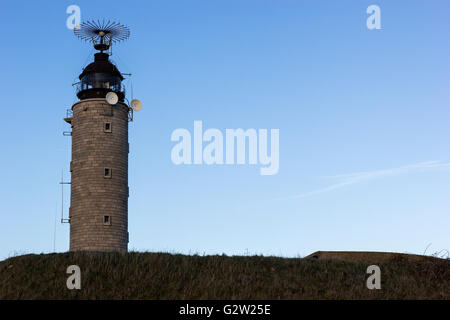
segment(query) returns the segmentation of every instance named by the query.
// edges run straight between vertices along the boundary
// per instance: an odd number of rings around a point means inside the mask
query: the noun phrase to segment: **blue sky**
[[[74,3],[81,8],[82,20],[102,17],[118,20],[131,28],[131,40],[113,47],[112,59],[122,72],[134,74],[125,84],[144,105],[130,125],[129,198],[129,249],[208,254],[255,254],[290,256],[303,256],[317,250],[365,250],[422,253],[431,242],[427,254],[450,248],[450,151],[448,147],[450,110],[450,1],[330,1],[220,0],[160,1],[0,1],[2,116],[0,120],[1,155],[0,162],[0,259],[14,254],[49,252],[61,252],[69,250],[69,227],[58,223],[61,207],[60,174],[64,170],[65,180],[69,180],[70,138],[61,134],[70,127],[62,121],[66,110],[77,100],[72,85],[84,66],[93,59],[91,45],[80,41],[66,27],[66,7]],[[193,120],[202,120],[204,128],[280,129],[280,166],[278,175],[265,176],[259,175],[259,165],[173,165],[170,156],[174,142],[170,141],[171,132],[179,127],[193,131]],[[381,7],[381,30],[368,30],[366,8],[373,3]],[[65,188],[65,216],[69,205],[69,190]]]

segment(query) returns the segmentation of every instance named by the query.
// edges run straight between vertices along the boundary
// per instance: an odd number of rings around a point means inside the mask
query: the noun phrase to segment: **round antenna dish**
[[[140,111],[142,109],[142,105],[141,101],[140,101],[137,99],[133,99],[130,104],[132,109],[134,110],[132,111]]]
[[[118,100],[118,97],[116,93],[112,92],[108,92],[106,95],[106,100],[108,104],[113,105],[117,104]]]

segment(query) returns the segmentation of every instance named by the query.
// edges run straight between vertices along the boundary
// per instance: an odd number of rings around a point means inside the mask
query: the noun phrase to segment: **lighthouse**
[[[113,43],[127,39],[130,33],[128,27],[112,22],[87,21],[74,31],[79,38],[91,42],[97,51],[92,62],[84,68],[76,85],[76,94],[79,100],[73,104],[70,116],[63,119],[71,125],[72,153],[70,165],[71,182],[69,217],[70,229],[70,251],[108,251],[127,252],[129,239],[128,226],[128,199],[129,195],[128,176],[128,156],[129,152],[128,131],[129,122],[133,120],[133,110],[139,110],[141,106],[138,100],[127,103],[123,83],[124,77],[115,64],[110,61],[111,47]]]

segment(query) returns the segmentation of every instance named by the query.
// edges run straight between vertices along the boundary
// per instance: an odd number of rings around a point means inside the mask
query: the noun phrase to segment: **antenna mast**
[[[112,44],[115,43],[127,40],[130,35],[130,30],[127,26],[123,25],[118,22],[111,22],[110,20],[106,21],[103,19],[102,21],[98,20],[83,21],[80,25],[80,27],[74,29],[74,34],[80,39],[86,41],[91,41],[95,49],[101,52],[106,51],[111,48]]]

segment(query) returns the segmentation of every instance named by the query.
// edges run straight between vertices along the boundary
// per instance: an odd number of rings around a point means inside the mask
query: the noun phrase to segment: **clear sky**
[[[0,178],[0,259],[16,254],[50,252],[63,252],[69,247],[69,226],[59,224],[61,205],[60,170],[69,181],[70,139],[61,134],[70,127],[62,121],[66,110],[77,100],[72,85],[84,66],[93,59],[90,44],[79,41],[66,26],[66,8],[73,3],[81,7],[81,19],[95,18],[115,19],[131,27],[131,40],[113,47],[113,59],[122,72],[134,74],[125,84],[144,105],[130,125],[129,198],[130,250],[237,255],[249,253],[288,256],[303,256],[317,250],[364,250],[422,253],[431,242],[427,254],[450,248],[450,60],[450,1],[367,1],[361,0],[323,1],[254,0],[122,1],[1,1],[0,5],[1,60]],[[280,129],[279,174],[266,176],[259,174],[259,165],[174,165],[171,160],[171,133],[178,128],[193,130],[194,120],[202,120],[204,128]],[[366,27],[367,7],[375,3],[381,7],[381,30],[370,30]],[[70,189],[66,187],[64,209],[67,217]]]

